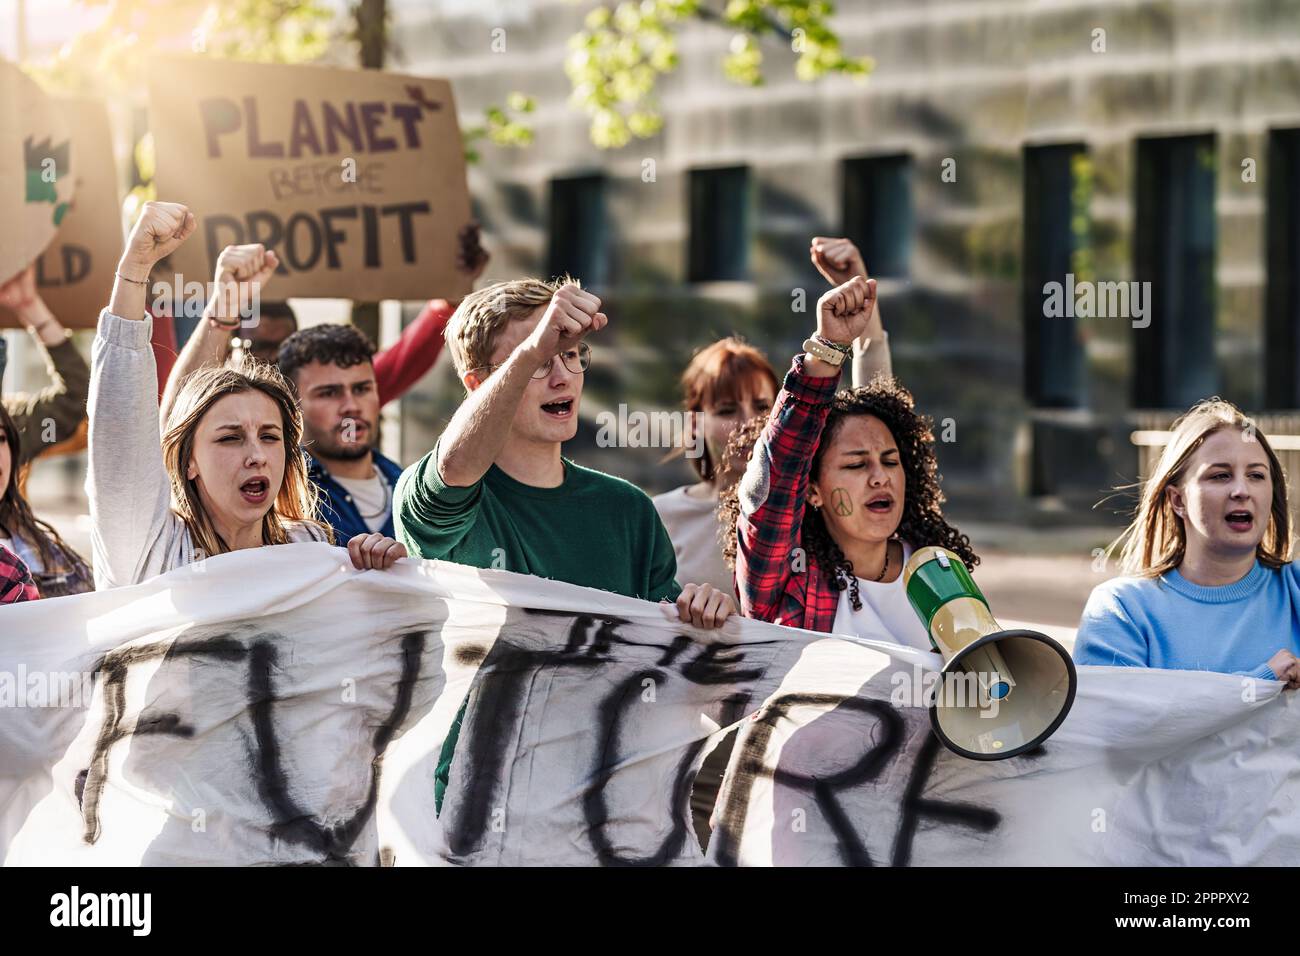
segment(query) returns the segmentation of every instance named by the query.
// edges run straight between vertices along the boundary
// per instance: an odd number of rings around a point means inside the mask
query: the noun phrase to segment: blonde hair
[[[565,284],[581,284],[567,275],[548,282],[532,278],[527,278],[498,282],[467,295],[448,322],[444,336],[458,374],[463,376],[466,372],[490,366],[497,336],[511,322],[530,318],[537,308],[548,305],[557,290]]]
[[[1263,432],[1233,404],[1216,397],[1197,403],[1174,423],[1170,439],[1152,473],[1143,483],[1139,504],[1133,521],[1107,550],[1108,556],[1121,547],[1120,566],[1122,573],[1144,577],[1156,577],[1178,567],[1184,558],[1186,547],[1184,520],[1175,513],[1166,493],[1167,487],[1179,485],[1184,478],[1191,458],[1211,435],[1228,428],[1233,428],[1253,437],[1267,456],[1272,478],[1272,497],[1269,525],[1257,549],[1259,561],[1271,568],[1279,568],[1289,561],[1291,534],[1286,477],[1279,460]]]
[[[178,395],[166,423],[162,441],[164,461],[172,489],[173,510],[187,526],[195,548],[207,556],[229,551],[202,505],[196,482],[187,477],[199,422],[218,400],[228,395],[257,390],[271,399],[280,411],[285,462],[284,475],[279,491],[262,521],[262,544],[267,545],[289,543],[289,524],[301,523],[318,527],[326,541],[334,542],[332,529],[317,518],[318,492],[308,476],[306,460],[301,450],[302,417],[289,385],[274,366],[247,359],[232,367],[208,367],[191,374]]]

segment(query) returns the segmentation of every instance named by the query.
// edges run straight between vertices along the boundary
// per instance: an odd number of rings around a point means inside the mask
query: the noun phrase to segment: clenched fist
[[[154,264],[178,248],[196,229],[195,217],[184,204],[150,201],[145,204],[128,238],[118,271],[127,278],[142,283],[146,281]]]
[[[576,347],[587,334],[601,330],[608,322],[607,316],[599,310],[601,304],[599,298],[571,283],[556,291],[538,324],[523,345],[535,353],[539,359],[548,359],[552,356]]]
[[[238,323],[241,316],[250,316],[255,298],[280,265],[274,250],[266,250],[262,243],[226,246],[219,256],[216,264],[213,295],[206,312],[207,317],[220,325],[232,326]]]
[[[846,238],[819,237],[812,238],[810,249],[810,257],[813,264],[824,278],[833,286],[841,285],[857,274],[866,279],[868,274],[859,250],[853,242]]]
[[[33,264],[20,272],[11,279],[0,285],[0,305],[8,308],[21,315],[38,301],[38,294],[35,278],[35,268]]]
[[[837,344],[850,345],[864,333],[870,321],[875,308],[876,294],[876,280],[856,276],[824,294],[818,301],[817,331],[822,338]]]

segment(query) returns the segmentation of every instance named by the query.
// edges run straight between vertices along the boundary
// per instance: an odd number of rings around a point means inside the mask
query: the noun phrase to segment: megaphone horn
[[[973,760],[1007,759],[1038,747],[1060,726],[1071,708],[1076,692],[1076,670],[1068,652],[1056,641],[1036,631],[1021,629],[1004,630],[993,617],[984,596],[957,554],[940,547],[925,547],[914,552],[903,572],[905,590],[910,603],[928,629],[933,647],[944,657],[943,679],[929,708],[932,727],[942,742],[952,751]]]

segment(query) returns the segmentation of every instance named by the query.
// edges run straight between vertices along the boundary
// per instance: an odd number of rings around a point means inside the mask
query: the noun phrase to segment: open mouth
[[[1243,511],[1235,511],[1228,514],[1225,519],[1229,527],[1236,531],[1249,531],[1253,526],[1253,517],[1250,513]]]
[[[572,416],[574,402],[572,398],[566,398],[542,405],[542,410],[548,415],[555,418],[563,420]]]
[[[262,477],[257,477],[243,483],[240,487],[241,494],[245,501],[251,504],[260,504],[265,502],[269,494],[270,486],[269,479]]]
[[[892,497],[886,496],[878,496],[869,500],[866,504],[867,510],[876,513],[887,513],[893,508],[893,501]]]

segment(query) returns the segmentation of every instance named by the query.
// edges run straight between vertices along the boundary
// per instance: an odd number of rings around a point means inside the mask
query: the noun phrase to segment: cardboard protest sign
[[[27,267],[48,246],[71,207],[75,185],[73,176],[69,175],[71,147],[69,129],[62,112],[56,108],[37,83],[12,64],[0,60],[0,236],[0,284]]]
[[[115,268],[123,247],[118,176],[108,115],[103,101],[88,97],[59,97],[49,100],[71,132],[67,171],[74,184],[73,198],[51,242],[36,260],[36,281],[42,298],[62,324],[71,328],[94,328],[100,311],[110,299]],[[19,325],[16,317],[0,306],[0,327]]]
[[[431,561],[403,561],[389,571],[355,572],[343,548],[295,543],[225,554],[134,586],[9,606],[0,633],[0,859],[10,865],[226,865],[350,863],[364,865],[947,865],[1296,865],[1300,860],[1300,696],[1278,683],[1222,674],[1080,666],[1077,702],[1062,727],[1039,751],[1000,761],[971,761],[945,750],[931,731],[918,688],[938,665],[938,656],[886,642],[845,639],[735,618],[717,631],[681,625],[664,606],[536,577]],[[696,772],[729,728],[738,731],[706,855],[695,838],[688,805]],[[435,807],[434,774],[444,739],[463,702],[466,708],[440,813]]]
[[[230,243],[262,243],[276,251],[282,264],[269,295],[282,297],[342,297],[362,300],[458,297],[470,289],[466,276],[455,268],[459,232],[471,219],[463,151],[450,85],[445,80],[325,67],[248,64],[201,58],[171,58],[151,74],[150,119],[157,155],[157,196],[188,205],[199,222],[196,234],[170,258],[171,271],[189,281],[209,282],[220,250]]]

